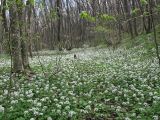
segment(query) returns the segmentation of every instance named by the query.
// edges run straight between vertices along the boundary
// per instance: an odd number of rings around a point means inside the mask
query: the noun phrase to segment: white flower
[[[66,106],[65,109],[68,110],[70,109],[70,106]]]
[[[48,117],[47,120],[52,120],[52,118],[50,117]]]
[[[56,104],[57,108],[61,108],[61,105],[60,104]]]
[[[126,117],[125,120],[132,120],[128,117]]]
[[[14,92],[15,97],[17,97],[19,94],[19,92]]]
[[[60,114],[61,114],[61,110],[57,110],[57,113]]]
[[[40,113],[38,111],[34,111],[34,115],[38,115]]]
[[[61,99],[64,100],[65,98],[65,96],[61,96]]]
[[[122,105],[127,105],[127,103],[126,102],[122,102]]]
[[[136,116],[136,113],[133,113],[132,115],[133,117]]]
[[[58,99],[55,98],[54,101],[57,102],[58,102]]]
[[[28,111],[24,111],[24,113],[25,115],[29,113]]]
[[[105,90],[104,93],[108,93],[108,90]]]
[[[43,106],[43,109],[47,109],[48,107],[47,106]]]
[[[18,103],[18,100],[13,100],[12,99],[11,104],[15,104]]]
[[[43,105],[39,102],[38,101],[37,106],[41,107]]]
[[[42,116],[43,114],[44,113],[40,113],[38,114]]]
[[[73,111],[69,111],[69,117],[71,117],[77,113]]]
[[[3,99],[3,96],[1,94],[0,96],[0,101],[4,100]]]
[[[144,105],[145,106],[149,105],[145,102]]]
[[[150,94],[148,95],[153,96],[153,93],[151,92],[148,93]]]
[[[42,98],[41,101],[44,102],[46,101],[45,98]]]
[[[118,113],[121,109],[121,107],[119,105],[116,110]]]
[[[26,96],[30,98],[33,97],[34,93],[31,93]]]
[[[64,104],[70,104],[70,102],[69,101],[65,101]]]
[[[61,113],[65,116],[68,114],[65,112]]]
[[[143,108],[139,108],[140,111],[144,111],[146,109]]]
[[[7,95],[8,94],[8,90],[4,90],[4,95]]]
[[[68,94],[74,96],[74,95],[73,91],[69,91]]]
[[[91,110],[91,106],[89,105],[88,105],[84,108],[87,110]]]
[[[62,105],[65,103],[61,101],[62,102],[58,102]]]
[[[136,94],[133,94],[133,97],[136,97]]]
[[[93,102],[91,101],[87,102],[90,104]]]
[[[0,113],[3,113],[4,112],[4,108],[1,104],[0,106]]]
[[[115,87],[112,91],[112,93],[115,93],[117,90]]]
[[[33,118],[29,119],[32,120],[36,120]]]
[[[118,101],[118,97],[115,97],[115,101]]]
[[[158,120],[160,118],[156,115],[154,116],[153,117],[154,120]]]

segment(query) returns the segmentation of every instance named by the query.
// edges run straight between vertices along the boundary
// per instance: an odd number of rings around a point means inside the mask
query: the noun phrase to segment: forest
[[[160,120],[160,0],[0,0],[0,120]]]

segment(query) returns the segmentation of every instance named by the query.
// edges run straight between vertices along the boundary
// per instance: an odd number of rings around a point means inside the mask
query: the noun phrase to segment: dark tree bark
[[[20,31],[21,45],[21,53],[23,66],[25,70],[30,70],[29,62],[28,49],[28,39],[25,32],[27,32],[25,29],[26,24],[25,26],[26,22],[27,24],[26,20],[25,7],[23,7],[24,5],[23,0],[21,0],[21,3],[19,7],[18,6],[19,10],[18,12],[19,16],[19,27]],[[27,2],[28,4],[28,1]]]
[[[57,39],[59,43],[59,48],[60,52],[62,49],[61,36],[61,0],[57,0],[56,3],[57,1],[56,5],[57,17]]]
[[[133,21],[134,33],[135,36],[138,36],[137,27],[137,20],[136,15],[133,15]],[[134,11],[136,9],[135,0],[132,0],[132,5],[134,7],[132,7]]]
[[[23,72],[24,68],[23,67],[21,53],[21,46],[19,26],[17,21],[18,21],[17,3],[13,3],[10,7],[10,24],[11,44],[12,48],[11,52],[13,63],[13,65],[12,72],[16,73],[20,73]]]
[[[149,33],[151,33],[152,27],[152,22],[151,17],[150,13],[151,14],[149,2],[146,6],[146,12],[149,13],[146,17],[147,19],[147,27],[146,31],[147,35]]]
[[[129,20],[131,17],[130,13],[130,9],[128,5],[128,0],[124,0],[123,3],[124,1],[124,8],[126,16],[126,18],[128,21],[128,26],[131,36],[131,38],[134,38],[133,29],[131,20]]]
[[[3,0],[2,3],[2,22],[5,32],[8,32],[7,20],[6,15],[6,0]]]
[[[156,26],[155,25],[153,13],[153,1],[151,0],[149,0],[149,10],[151,15],[150,16],[150,17],[152,24],[154,35],[154,41],[156,50],[157,60],[158,58],[159,68],[160,66],[160,58],[159,47],[157,39]]]

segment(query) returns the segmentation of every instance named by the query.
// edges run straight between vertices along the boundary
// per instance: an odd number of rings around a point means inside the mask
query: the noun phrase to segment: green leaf
[[[29,0],[29,3],[34,6],[35,0]]]
[[[160,12],[160,5],[157,5],[156,7],[156,11]]]
[[[143,14],[144,16],[148,16],[150,13],[145,11]]]
[[[19,118],[15,119],[17,120],[25,120],[25,118],[21,117]]]
[[[89,15],[88,12],[84,11],[83,10],[80,14],[80,18],[85,19],[87,19]]]
[[[140,0],[140,3],[143,5],[147,5],[148,4],[147,0]]]
[[[137,8],[133,9],[132,8],[131,14],[133,15],[137,15],[137,14],[139,11],[139,9]]]
[[[91,16],[87,11],[82,11],[80,14],[80,18],[87,20],[91,22],[95,22],[96,20],[96,18]]]
[[[102,14],[101,16],[100,14],[100,19],[106,21],[116,21],[116,18],[113,16],[106,14]]]

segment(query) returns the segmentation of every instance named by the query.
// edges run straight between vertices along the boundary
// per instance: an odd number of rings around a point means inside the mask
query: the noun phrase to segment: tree
[[[131,38],[135,37],[134,36],[133,31],[132,22],[129,20],[128,19],[132,18],[131,17],[130,12],[131,14],[129,6],[128,4],[129,4],[128,0],[123,0],[125,13],[126,17],[126,21],[127,19],[128,21],[128,28],[131,35]]]
[[[61,0],[57,0],[56,3],[57,1],[56,5],[57,17],[57,39],[59,43],[59,48],[60,52],[62,49],[61,36]]]
[[[18,3],[15,1],[13,1],[12,6],[11,4],[9,8],[10,20],[10,26],[11,42],[11,54],[13,62],[13,65],[12,72],[16,73],[20,73],[23,72],[24,69],[22,61],[21,52],[21,45],[20,36],[19,23],[17,22],[18,20]]]
[[[24,69],[29,68],[28,51],[32,57],[32,50],[52,49],[51,50],[58,48],[60,51],[64,48],[70,50],[75,47],[81,47],[85,44],[92,45],[98,45],[102,42],[104,45],[104,42],[109,45],[114,45],[107,42],[115,39],[113,43],[119,44],[121,39],[128,33],[130,34],[132,38],[133,38],[140,34],[145,32],[148,33],[152,32],[153,28],[152,21],[150,13],[150,4],[148,0],[53,0],[42,0],[34,3],[34,0],[27,0],[26,5],[23,4],[22,0],[11,0],[7,3],[6,0],[2,0],[1,13],[3,17],[3,30],[4,28],[7,34],[7,31],[9,23],[7,20],[5,13],[9,7],[9,9],[14,9],[9,6],[13,5],[14,5],[15,13],[11,10],[10,11],[11,26],[10,24],[11,37],[14,32],[13,28],[17,30],[17,38],[19,38],[21,53],[20,55],[22,60],[23,67]],[[152,0],[153,4],[153,16],[155,20],[155,26],[159,23],[159,19],[158,15],[159,13],[155,11],[160,3],[158,0]],[[89,20],[84,19],[80,17],[81,13],[86,13],[84,12],[88,13]],[[109,18],[112,16],[116,20],[99,20],[103,17]],[[15,26],[13,25],[14,21],[17,21]],[[101,30],[97,30],[97,28],[101,28]],[[11,2],[11,5],[8,5],[7,4]],[[14,1],[20,1],[17,3]]]
[[[27,40],[25,36],[25,27],[24,27],[26,22],[25,19],[26,18],[24,10],[25,9],[24,6],[23,0],[19,0],[21,1],[12,1],[12,3],[9,7],[10,25],[10,29],[11,49],[11,53],[13,65],[12,72],[15,73],[20,73],[25,72],[30,70],[28,54],[28,49]]]

